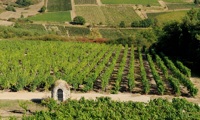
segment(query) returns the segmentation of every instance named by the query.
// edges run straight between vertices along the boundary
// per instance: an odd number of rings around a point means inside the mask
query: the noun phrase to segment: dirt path
[[[140,95],[128,93],[111,94],[104,94],[93,92],[89,92],[91,93],[71,93],[70,97],[71,99],[75,99],[79,100],[81,97],[85,97],[87,99],[96,99],[96,97],[111,97],[112,100],[125,101],[129,101],[142,102],[146,102],[150,101],[150,96]],[[45,98],[51,97],[51,93],[49,92],[25,92],[21,91],[23,92],[0,92],[0,100],[35,100]]]
[[[72,20],[77,16],[75,10],[75,5],[74,0],[71,0],[71,4],[72,8],[71,13],[71,18]]]
[[[145,19],[148,18],[145,11],[144,10],[141,5],[136,6],[135,4],[133,7],[134,11],[135,9],[136,14],[138,14],[138,15],[141,19]]]
[[[0,14],[0,19],[4,20],[8,20],[10,18],[20,18],[22,14],[24,17],[32,16],[38,14],[38,12],[44,4],[44,0],[40,0],[42,1],[37,4],[33,5],[31,5],[27,8],[29,9],[25,8],[15,8],[16,10],[16,12],[6,11]]]
[[[0,25],[5,26],[9,26],[13,25],[13,22],[6,21],[0,20]]]
[[[102,6],[103,5],[101,1],[102,0],[95,0],[97,1],[97,5],[100,6]]]
[[[158,0],[159,4],[165,9],[163,10],[168,10],[168,8],[166,4],[163,0]]]
[[[127,93],[109,94],[103,94],[94,92],[90,92],[88,93],[71,93],[70,98],[73,99],[79,100],[82,96],[83,97],[87,99],[91,99],[95,100],[97,96],[98,97],[109,97],[113,100],[118,101],[127,101],[140,102],[144,102],[146,103],[153,99],[160,98],[162,98],[170,100],[174,98],[176,96],[166,95],[162,95],[164,96],[158,95],[145,95],[137,94]],[[17,92],[2,92],[1,90],[0,95],[0,100],[42,100],[40,99],[51,97],[51,93],[49,92],[23,92],[25,91]],[[195,97],[196,98],[190,97],[184,97],[180,96],[179,98],[184,98],[191,102],[198,103],[200,106],[200,101],[199,96]]]

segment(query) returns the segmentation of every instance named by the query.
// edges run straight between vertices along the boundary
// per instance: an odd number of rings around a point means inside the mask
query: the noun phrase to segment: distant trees
[[[196,4],[200,4],[199,3],[200,0],[194,0],[195,5]]]
[[[81,16],[76,16],[73,20],[73,24],[82,25],[84,25],[86,23],[85,19]]]
[[[146,19],[139,21],[134,21],[131,23],[131,27],[149,27],[154,25],[154,20],[152,19],[146,18],[148,19]]]
[[[157,51],[162,52],[169,56],[178,56],[188,61],[190,61],[191,65],[195,67],[200,67],[200,62],[199,64],[200,58],[200,33],[199,29],[200,23],[199,14],[200,16],[200,11],[199,11],[195,9],[191,9],[191,10],[187,12],[187,14],[182,21],[183,22],[174,22],[164,26],[162,30],[162,34],[158,37],[158,42],[154,45],[157,47],[155,47]]]

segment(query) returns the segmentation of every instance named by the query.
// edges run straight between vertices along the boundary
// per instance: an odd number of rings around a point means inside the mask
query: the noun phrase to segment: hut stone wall
[[[53,99],[56,100],[64,101],[68,99],[70,96],[70,87],[67,83],[66,81],[62,80],[58,80],[54,83],[51,94]],[[59,91],[61,91],[62,89],[62,95],[60,95],[64,98],[62,100],[58,99],[58,95],[59,97],[58,92]]]

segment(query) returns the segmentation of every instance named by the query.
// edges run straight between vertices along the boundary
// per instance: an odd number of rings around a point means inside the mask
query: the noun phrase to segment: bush
[[[28,6],[32,4],[32,1],[30,0],[17,0],[16,3],[21,6]]]
[[[124,28],[125,28],[125,22],[123,21],[121,21],[119,25],[119,27]]]
[[[73,24],[84,25],[86,21],[85,20],[82,16],[76,16],[73,20]]]
[[[11,11],[16,12],[15,8],[12,6],[8,5],[6,8],[7,11]]]
[[[46,11],[46,7],[44,5],[39,11],[40,13],[44,13]]]
[[[143,19],[145,20],[138,21],[134,21],[131,23],[131,27],[149,27],[154,25],[154,20],[152,19]]]

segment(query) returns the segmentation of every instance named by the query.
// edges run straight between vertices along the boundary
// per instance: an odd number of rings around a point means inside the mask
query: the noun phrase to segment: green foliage
[[[124,21],[121,21],[119,25],[119,27],[123,28],[127,27],[126,26]]]
[[[66,102],[58,104],[55,104],[55,102],[46,103],[45,105],[50,107],[50,109],[52,105],[55,106],[53,111],[39,111],[34,114],[35,115],[27,116],[23,116],[23,120],[27,120],[27,119],[31,120],[38,119],[42,120],[43,119],[85,119],[83,120],[90,119],[100,119],[98,118],[105,119],[159,119],[167,119],[171,120],[178,119],[187,119],[187,120],[199,118],[200,116],[198,113],[200,112],[200,107],[196,104],[191,103],[184,99],[177,98],[173,98],[171,103],[168,101],[164,99],[160,98],[152,100],[148,103],[134,102],[128,101],[130,102],[124,102],[112,101],[111,98],[105,97],[101,97],[96,100],[87,100],[83,98],[82,97],[79,101],[75,100],[69,100]],[[51,105],[48,104],[53,104]]]
[[[148,19],[150,18],[138,21],[135,21],[131,23],[131,27],[147,27],[154,26],[154,22],[153,19]]]
[[[16,12],[15,8],[13,6],[9,5],[6,7],[7,12],[8,11],[11,11]]]
[[[196,4],[199,4],[200,1],[198,0],[194,0],[195,5]]]
[[[28,6],[34,3],[31,2],[33,1],[31,0],[17,0],[16,3],[21,6]]]
[[[42,7],[39,11],[39,12],[44,13],[46,10],[46,6],[42,6]]]
[[[106,43],[109,44],[120,44],[124,46],[129,45],[127,46],[131,46],[133,43],[133,38],[129,37],[122,37],[124,38],[120,38],[115,40],[110,40]]]
[[[154,63],[150,55],[148,53],[147,55],[147,60],[148,58],[149,65],[151,69],[151,71],[152,73],[157,86],[158,93],[162,95],[163,95],[165,90],[164,86],[164,82],[162,81],[160,76],[157,71]]]
[[[134,65],[135,61],[134,54],[134,47],[132,44],[131,49],[130,63],[128,77],[127,76],[128,81],[129,91],[132,91],[135,86],[135,79],[134,75],[135,71],[134,73],[135,66],[134,68],[135,63]]]
[[[195,9],[190,9],[192,10],[188,11],[182,22],[173,22],[164,26],[162,32],[163,34],[160,35],[158,39],[159,39],[158,43],[156,43],[156,49],[157,51],[161,51],[167,55],[174,56],[178,56],[187,61],[189,61],[192,63],[191,66],[198,69],[200,65],[199,63],[200,59],[200,53],[199,51],[200,47],[200,43],[198,39],[198,35],[200,34],[198,25],[199,27],[200,22],[198,18],[198,14],[200,14],[200,12]]]
[[[138,48],[139,59],[140,65],[140,70],[142,82],[143,90],[144,93],[147,94],[150,92],[150,86],[149,81],[148,81],[146,72],[143,62],[143,58],[142,54],[141,49],[139,46]]]
[[[29,30],[20,28],[8,27],[1,26],[0,29],[0,38],[12,38],[21,37],[19,38],[26,37],[37,36],[47,34],[46,32],[39,30],[35,30],[31,29]]]
[[[73,20],[73,24],[82,25],[84,25],[86,23],[85,18],[84,18],[81,16],[76,16]]]

